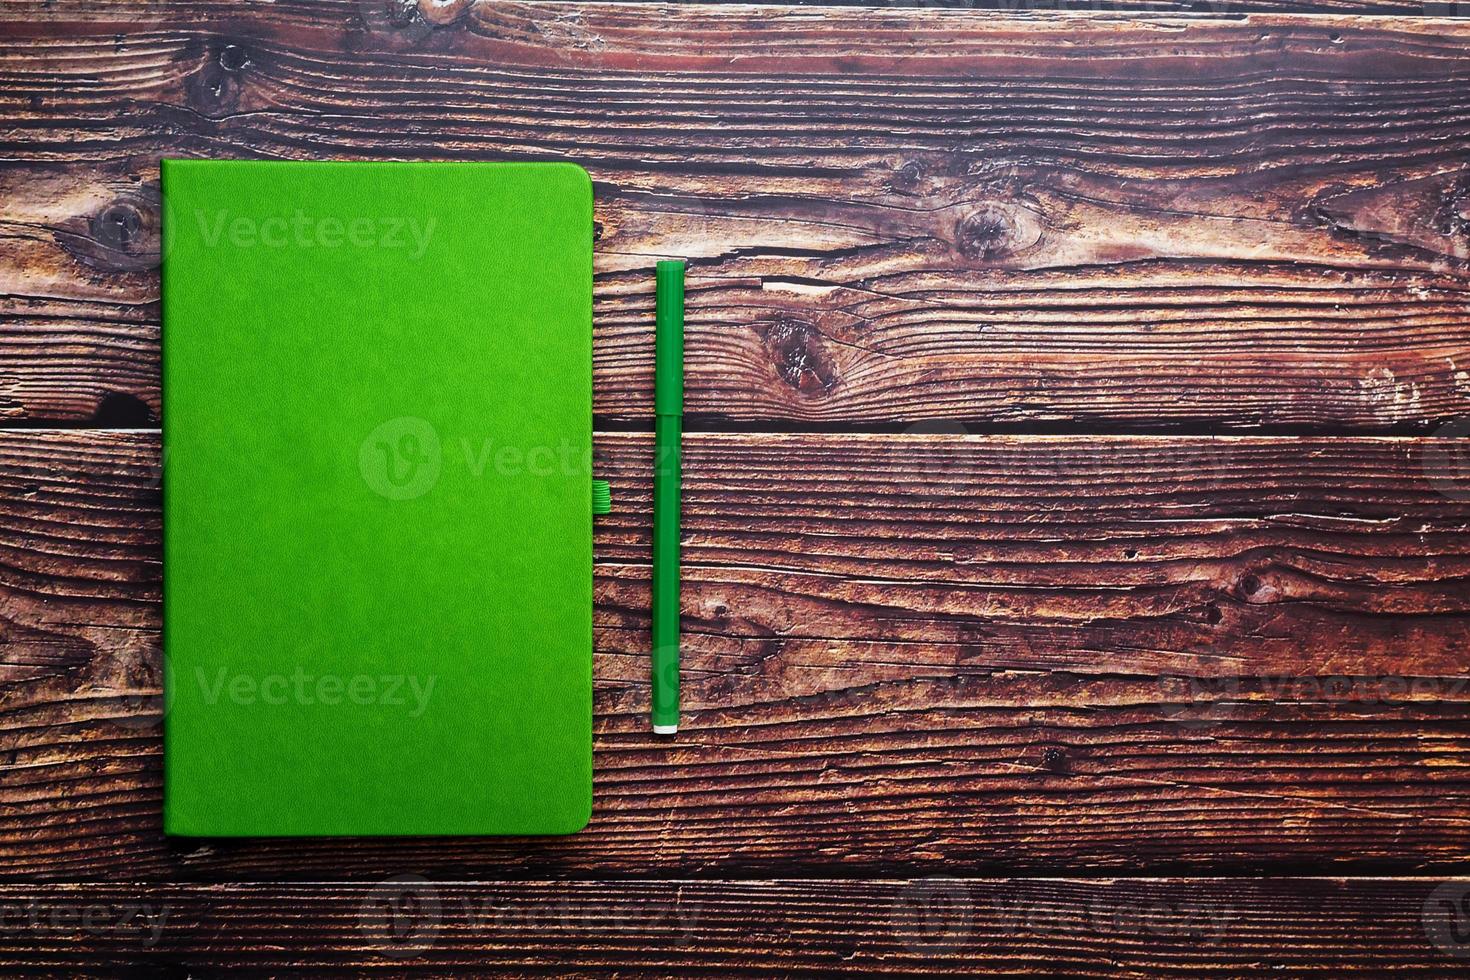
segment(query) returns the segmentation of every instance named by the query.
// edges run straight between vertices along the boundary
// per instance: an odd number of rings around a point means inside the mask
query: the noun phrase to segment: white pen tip
[[[652,727],[654,734],[667,735],[676,734],[678,725],[662,725],[654,724]]]

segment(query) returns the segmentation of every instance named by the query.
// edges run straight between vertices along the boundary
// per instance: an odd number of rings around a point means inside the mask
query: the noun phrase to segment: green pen
[[[658,261],[656,269],[654,521],[653,525],[651,718],[654,734],[675,734],[679,716],[680,575],[680,505],[683,392],[684,268],[683,261]]]

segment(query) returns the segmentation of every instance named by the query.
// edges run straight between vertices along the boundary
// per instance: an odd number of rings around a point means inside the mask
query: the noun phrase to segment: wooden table
[[[0,9],[0,951],[1,970],[186,976],[319,969],[434,975],[468,968],[638,976],[791,975],[824,971],[1118,975],[1463,974],[1470,964],[1470,842],[1470,466],[1461,450],[1470,412],[1470,25],[1465,4],[1351,0],[1117,3],[1095,13],[776,7],[353,0],[48,0]],[[174,156],[578,160],[596,180],[596,443],[617,504],[596,540],[596,814],[585,833],[556,840],[170,841],[161,835],[158,159]],[[653,261],[689,257],[685,728],[671,746],[646,731]]]

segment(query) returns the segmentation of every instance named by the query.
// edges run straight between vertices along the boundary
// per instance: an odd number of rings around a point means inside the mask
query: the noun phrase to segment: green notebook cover
[[[186,836],[560,834],[584,827],[591,809],[591,185],[584,171],[569,164],[353,163],[170,160],[163,163],[165,831]]]

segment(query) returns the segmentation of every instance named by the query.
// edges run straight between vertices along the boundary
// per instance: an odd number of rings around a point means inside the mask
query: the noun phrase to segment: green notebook
[[[585,171],[566,164],[340,163],[169,160],[163,163],[165,831],[185,835],[561,834],[584,827],[591,809],[591,186]]]

